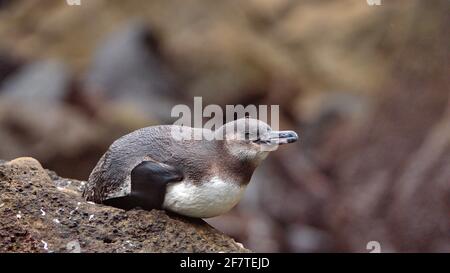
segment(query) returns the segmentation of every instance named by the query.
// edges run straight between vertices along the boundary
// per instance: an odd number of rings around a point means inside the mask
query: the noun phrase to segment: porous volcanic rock
[[[80,194],[85,182],[61,178],[51,171],[45,170],[38,161],[32,158],[19,158],[8,162],[0,161],[0,252],[250,252],[233,239],[214,229],[202,220],[181,217],[157,210],[147,211],[137,209],[128,211],[84,201]]]

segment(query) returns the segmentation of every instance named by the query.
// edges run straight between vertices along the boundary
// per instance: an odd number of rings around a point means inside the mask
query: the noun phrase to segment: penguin
[[[299,136],[293,131],[275,131],[266,123],[256,119],[246,117],[229,122],[214,130],[173,125],[158,125],[139,129],[116,140],[103,155],[90,175],[82,195],[86,200],[127,210],[138,208],[146,210],[163,209],[182,215],[197,218],[207,218],[220,215],[230,210],[239,202],[257,166],[273,151],[280,145],[296,142]],[[195,134],[206,137],[193,138]]]

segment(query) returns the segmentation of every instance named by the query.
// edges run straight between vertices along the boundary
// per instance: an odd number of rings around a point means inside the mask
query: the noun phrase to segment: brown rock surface
[[[125,211],[118,209],[86,202],[81,198],[80,190],[85,182],[75,180],[60,178],[54,172],[44,170],[39,162],[32,158],[20,158],[7,162],[0,163],[0,252],[250,252],[231,238],[214,229],[202,220],[182,218],[178,216],[170,215],[163,211],[147,211],[139,210]]]

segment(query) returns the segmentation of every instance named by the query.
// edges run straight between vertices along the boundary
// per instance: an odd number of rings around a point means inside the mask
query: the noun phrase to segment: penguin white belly
[[[217,177],[213,177],[210,181],[197,185],[189,181],[185,181],[168,184],[163,207],[163,208],[186,216],[202,218],[207,218],[220,215],[228,211],[236,205],[242,197],[245,190],[245,186],[240,186],[236,183],[224,181]]]

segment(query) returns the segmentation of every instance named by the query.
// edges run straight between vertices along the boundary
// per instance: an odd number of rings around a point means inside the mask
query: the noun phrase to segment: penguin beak
[[[296,142],[298,139],[298,134],[293,131],[271,131],[269,135],[269,140],[270,144],[274,144],[279,145],[291,143]]]

